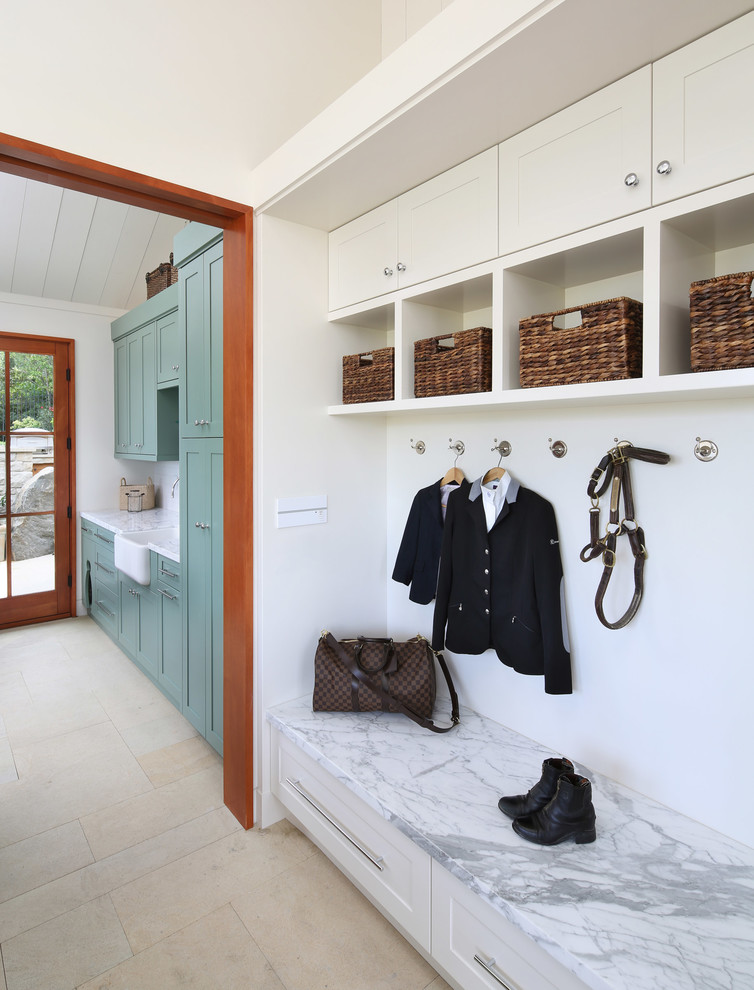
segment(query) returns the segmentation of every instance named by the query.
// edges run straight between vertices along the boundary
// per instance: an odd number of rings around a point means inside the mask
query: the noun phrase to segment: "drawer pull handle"
[[[159,573],[167,576],[173,578],[178,578],[179,575],[168,570],[163,568],[159,568]]]
[[[487,962],[478,954],[474,954],[474,961],[477,963],[503,987],[507,990],[513,990],[510,985],[503,981],[493,968],[495,965],[495,958],[490,958]]]
[[[296,781],[286,778],[286,782],[302,797],[331,825],[367,859],[381,872],[384,868],[382,864],[384,861],[383,857],[374,857],[365,849],[321,808],[300,786],[300,781]]]
[[[98,561],[96,561],[96,566],[101,569],[103,570],[108,574],[112,576],[114,575],[114,571],[109,569],[102,564]]]
[[[112,544],[113,541],[112,541],[98,533],[97,532],[96,536],[105,543]]]
[[[101,601],[97,601],[96,603],[99,608],[107,615],[111,618],[115,618],[115,614],[104,605]]]
[[[162,589],[158,587],[158,591],[163,597],[172,601],[176,600],[177,596],[171,595]]]

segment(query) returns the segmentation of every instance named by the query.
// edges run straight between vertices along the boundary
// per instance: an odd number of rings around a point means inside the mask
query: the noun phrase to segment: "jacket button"
[[[486,547],[484,551],[485,555],[489,555],[489,549],[487,548]]]
[[[491,614],[490,613],[489,609],[485,609],[485,614],[487,615]]]
[[[489,569],[485,569],[484,572],[485,575],[489,575]]]
[[[484,589],[484,593],[485,595],[489,595],[489,591],[488,589]]]

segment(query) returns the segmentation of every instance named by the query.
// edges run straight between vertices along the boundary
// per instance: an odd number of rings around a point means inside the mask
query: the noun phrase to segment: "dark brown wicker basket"
[[[147,299],[149,299],[178,281],[178,270],[173,264],[173,254],[171,251],[169,263],[162,263],[153,271],[146,274],[147,295]]]
[[[608,300],[530,317],[520,321],[520,382],[522,387],[550,386],[595,381],[607,381],[642,377],[642,303],[625,296]],[[555,328],[555,317],[581,312],[581,324],[570,328]]]
[[[691,354],[691,368],[693,372],[748,367],[754,366],[754,272],[750,271],[716,277],[691,283],[690,288]]]
[[[394,347],[388,347],[343,357],[343,375],[342,390],[343,404],[390,400],[394,399]]]
[[[491,329],[484,327],[470,329],[416,341],[414,345],[414,393],[416,397],[424,397],[491,391]]]

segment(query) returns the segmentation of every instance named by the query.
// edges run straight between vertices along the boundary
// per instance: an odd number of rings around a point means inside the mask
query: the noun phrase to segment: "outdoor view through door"
[[[72,528],[73,506],[72,475],[72,393],[73,341],[36,336],[0,333],[0,627],[72,615]]]

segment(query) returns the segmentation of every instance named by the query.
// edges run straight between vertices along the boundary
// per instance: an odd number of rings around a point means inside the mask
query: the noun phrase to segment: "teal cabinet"
[[[118,574],[114,562],[114,533],[100,526],[96,526],[92,538],[91,574],[92,578],[92,601],[90,613],[92,617],[112,638],[117,639],[118,633],[120,608],[119,601]]]
[[[84,608],[90,613],[93,605],[95,546],[97,526],[81,517],[81,595]]]
[[[120,459],[157,460],[178,460],[178,405],[177,366],[179,359],[175,357],[178,331],[177,286],[169,288],[112,323],[111,334],[114,344],[115,405],[115,425],[114,454]],[[165,379],[158,390],[158,361],[171,361],[176,367],[171,380]]]
[[[164,691],[179,708],[182,706],[183,682],[183,623],[182,600],[179,565],[162,557],[158,561],[158,574],[157,593],[159,614],[160,655],[159,682]]]
[[[181,478],[181,561],[185,578],[184,588],[183,663],[183,712],[196,729],[222,754],[223,698],[223,440],[183,440],[181,444],[180,474]]]
[[[223,435],[223,388],[222,365],[223,341],[223,247],[221,238],[186,258],[180,258],[179,234],[173,247],[178,251],[179,297],[178,309],[179,333],[184,342],[184,352],[180,376],[180,436],[190,438],[217,438]],[[203,228],[209,232],[215,228]]]
[[[178,383],[182,349],[177,309],[157,320],[155,325],[156,333],[157,382],[159,386]]]
[[[119,571],[119,601],[120,611],[118,637],[118,642],[129,655],[147,673],[153,678],[157,678],[159,641],[157,597],[148,586],[142,586]]]

